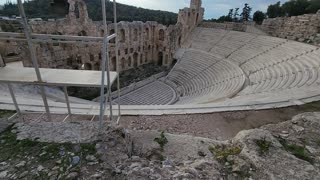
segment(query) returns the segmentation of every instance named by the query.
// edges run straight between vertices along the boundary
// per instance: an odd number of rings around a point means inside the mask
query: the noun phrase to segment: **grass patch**
[[[16,111],[2,110],[0,110],[0,118],[5,118],[9,117],[15,113]]]
[[[300,159],[304,160],[308,162],[313,163],[313,159],[312,158],[308,152],[305,148],[305,147],[294,144],[290,144],[285,141],[287,140],[281,139],[280,142],[286,151],[290,152],[291,154]]]
[[[255,142],[258,147],[259,147],[259,151],[260,155],[262,155],[268,152],[270,147],[272,143],[268,141],[264,138],[263,139],[257,140],[255,141],[257,142]]]
[[[300,107],[302,111],[319,111],[320,109],[320,101],[315,102],[309,103],[308,103],[301,106]]]
[[[165,144],[169,143],[168,142],[167,138],[165,136],[163,130],[160,135],[160,137],[157,137],[153,140],[159,144],[161,151],[165,150],[164,149]]]
[[[230,155],[237,155],[241,153],[242,149],[240,147],[236,146],[231,147],[223,146],[219,146],[213,147],[215,146],[210,145],[208,149],[209,149],[209,150],[218,160],[223,161],[227,161],[227,157]]]
[[[20,173],[24,171],[28,171],[30,172],[37,166],[41,165],[47,169],[51,169],[55,166],[59,166],[58,173],[58,177],[60,174],[61,179],[65,179],[67,175],[67,170],[73,172],[80,172],[81,167],[86,166],[86,161],[84,161],[85,157],[90,154],[97,157],[96,152],[95,143],[80,144],[62,143],[45,143],[27,139],[25,140],[17,140],[17,135],[14,133],[12,133],[12,126],[0,134],[0,162],[6,162],[10,164],[14,165],[22,161],[27,161],[29,165],[19,168]],[[49,179],[47,172],[39,172],[39,175],[29,174],[24,178],[29,179]],[[80,160],[78,163],[73,164],[72,160],[75,156],[79,156]],[[26,157],[33,157],[29,158]]]

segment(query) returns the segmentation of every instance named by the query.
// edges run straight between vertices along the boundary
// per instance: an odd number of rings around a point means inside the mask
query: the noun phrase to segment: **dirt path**
[[[126,116],[121,118],[121,124],[127,128],[141,130],[159,130],[175,134],[185,134],[221,140],[226,140],[234,137],[239,132],[243,130],[257,128],[267,124],[273,124],[289,120],[294,116],[303,112],[316,111],[320,111],[319,102],[298,107],[291,107],[278,109],[255,111],[227,112],[207,114],[180,115],[160,116]]]

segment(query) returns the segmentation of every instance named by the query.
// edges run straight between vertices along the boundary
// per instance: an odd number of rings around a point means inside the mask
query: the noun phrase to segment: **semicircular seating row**
[[[266,36],[262,36],[240,32],[219,30],[204,28],[197,28],[191,39],[190,47],[202,50],[204,50],[217,56],[233,62],[239,66],[247,76],[247,86],[236,96],[251,96],[256,94],[267,93],[271,92],[276,95],[282,91],[291,92],[304,91],[309,88],[310,89],[319,87],[320,83],[320,51],[319,47],[284,39]],[[308,97],[308,94],[301,92],[301,97],[294,97],[298,99],[301,98]]]
[[[171,90],[175,88],[176,98],[175,104],[193,104],[217,102],[222,102],[223,99],[236,100],[240,97],[245,100],[245,96],[250,97],[263,93],[276,93],[300,90],[311,87],[318,87],[320,84],[320,52],[319,47],[284,39],[240,32],[206,28],[196,28],[190,38],[186,43],[186,48],[184,53],[178,62],[164,80],[165,86],[171,86],[172,89],[163,90],[150,100],[149,95],[143,96],[138,96],[139,92],[132,93],[132,95],[139,97],[139,103],[123,103],[126,104],[168,104],[170,98],[165,101],[163,96],[171,97],[175,96]],[[155,85],[149,85],[139,90],[141,92],[156,92],[159,87],[159,83],[155,82]],[[299,93],[303,96],[308,96],[307,94]]]

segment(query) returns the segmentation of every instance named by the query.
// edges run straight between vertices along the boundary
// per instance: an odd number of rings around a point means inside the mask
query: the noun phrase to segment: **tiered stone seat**
[[[299,88],[305,86],[309,86],[316,85],[316,81],[319,77],[318,78],[318,74],[320,66],[320,59],[316,57],[320,50],[317,47],[300,45],[300,48],[287,48],[290,43],[283,47],[282,46],[261,56],[249,63],[244,63],[241,67],[249,76],[250,84],[241,94],[259,93],[263,92],[285,90],[283,89]]]
[[[179,62],[171,72],[167,75],[166,81],[169,81],[175,84],[178,91],[180,95],[180,98],[177,104],[195,103],[206,103],[215,101],[221,99],[225,98],[229,98],[236,94],[243,86],[245,79],[244,73],[242,71],[239,67],[228,61],[216,58],[208,53],[196,50],[189,49],[185,53]]]
[[[156,81],[140,88],[132,92],[127,94],[120,97],[120,104],[125,105],[164,105],[173,103],[176,98],[176,95],[175,90],[168,85],[163,82],[159,80]],[[114,103],[118,103],[118,99],[114,100]]]

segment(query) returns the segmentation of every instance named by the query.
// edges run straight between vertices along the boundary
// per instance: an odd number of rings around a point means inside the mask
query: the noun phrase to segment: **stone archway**
[[[83,65],[83,69],[86,70],[92,70],[92,64],[88,63],[86,63]]]
[[[164,39],[165,33],[163,29],[160,29],[159,32],[159,39],[160,41],[164,41]]]
[[[158,66],[162,66],[163,64],[163,54],[164,53],[160,52],[158,54],[158,61],[157,62]]]
[[[111,69],[112,71],[116,71],[117,70],[116,63],[116,57],[112,57],[111,60]]]
[[[124,70],[125,68],[125,58],[122,58],[121,61],[121,70]]]
[[[120,38],[119,38],[121,43],[124,43],[126,41],[125,34],[125,30],[124,29],[120,29]]]
[[[138,67],[138,53],[135,52],[133,55],[133,64],[134,68]]]
[[[128,59],[128,67],[131,68],[132,66],[132,58],[130,56]]]

